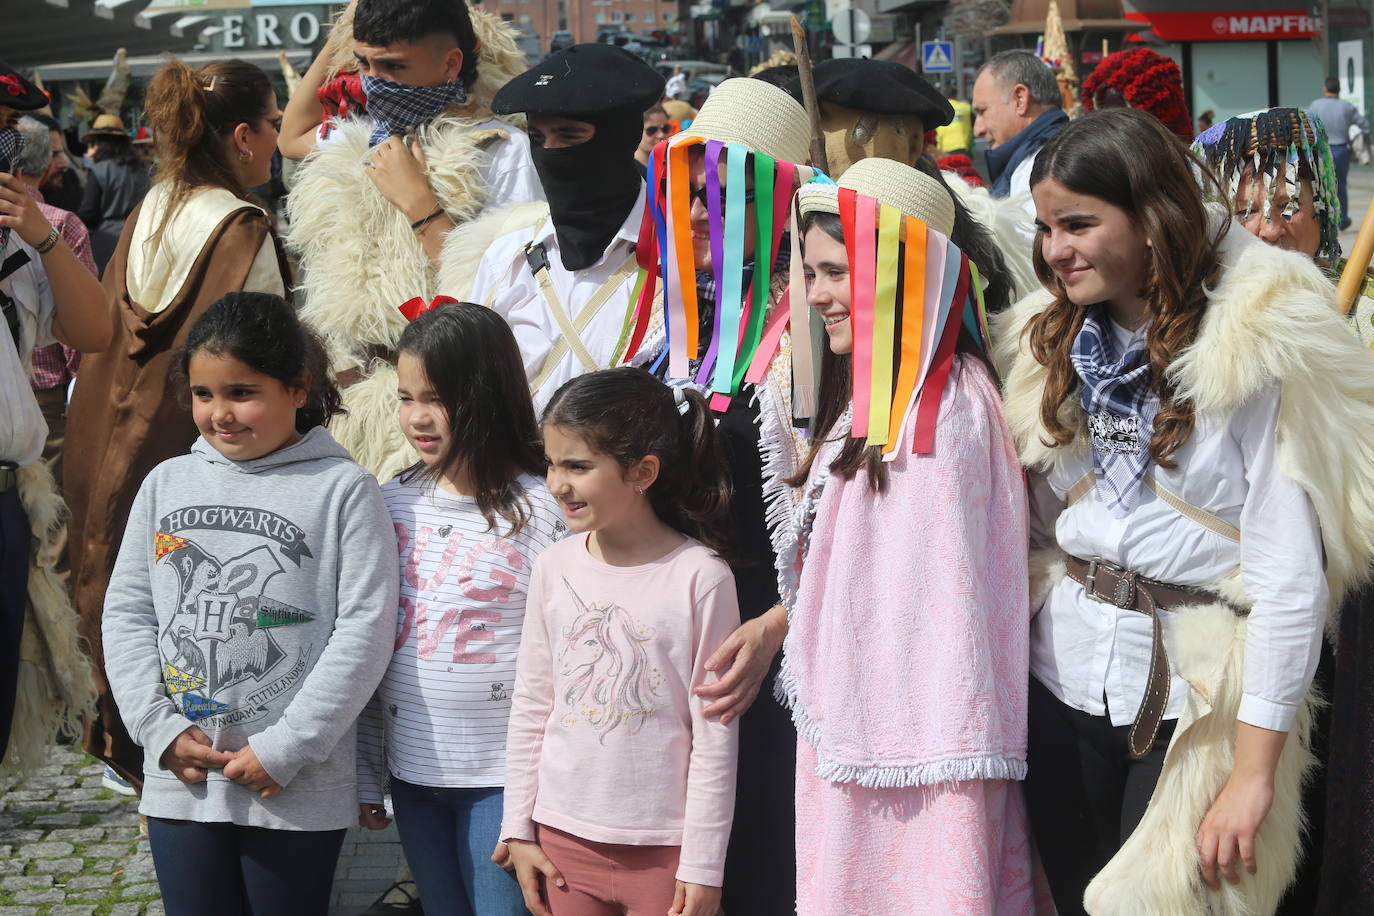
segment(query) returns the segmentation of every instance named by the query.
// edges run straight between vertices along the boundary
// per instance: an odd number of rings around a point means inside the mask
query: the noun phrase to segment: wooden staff
[[[820,126],[820,116],[813,75],[812,65],[806,33],[795,15],[790,15],[790,23],[804,104],[811,124],[812,135],[811,144],[811,165],[828,175],[829,171],[824,139]]]
[[[1357,300],[1364,285],[1367,270],[1374,255],[1374,199],[1367,210],[1356,239],[1337,286],[1336,305],[1341,314],[1347,315]]]

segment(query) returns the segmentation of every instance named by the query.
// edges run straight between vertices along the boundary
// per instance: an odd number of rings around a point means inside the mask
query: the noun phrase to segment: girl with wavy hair
[[[712,652],[740,625],[734,579],[728,566],[730,485],[712,411],[698,390],[669,387],[642,369],[623,367],[582,375],[559,387],[542,416],[549,491],[559,501],[573,534],[539,555],[531,576],[508,735],[504,817],[495,859],[511,859],[527,906],[536,916],[619,916],[623,913],[717,916],[734,805],[738,724],[709,719],[696,689],[717,678],[707,666]]]
[[[1091,114],[1067,127],[1040,152],[1031,180],[1038,218],[1034,261],[1045,290],[1026,298],[994,325],[997,355],[1005,377],[1006,415],[1032,479],[1032,613],[1028,805],[1033,829],[1060,913],[1272,913],[1294,875],[1302,823],[1300,784],[1310,765],[1311,684],[1322,633],[1344,593],[1365,577],[1374,547],[1374,492],[1366,485],[1373,458],[1362,445],[1374,435],[1374,365],[1330,306],[1330,285],[1307,256],[1272,249],[1245,232],[1228,232],[1228,208],[1206,204],[1194,174],[1215,180],[1154,117],[1128,108]]]

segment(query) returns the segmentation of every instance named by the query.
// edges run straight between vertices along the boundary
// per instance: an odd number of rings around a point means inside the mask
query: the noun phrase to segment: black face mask
[[[636,202],[644,182],[633,157],[642,135],[642,115],[638,110],[597,120],[579,118],[595,125],[595,132],[588,141],[556,150],[531,145],[531,157],[548,201],[563,266],[571,271],[587,268],[599,261]]]

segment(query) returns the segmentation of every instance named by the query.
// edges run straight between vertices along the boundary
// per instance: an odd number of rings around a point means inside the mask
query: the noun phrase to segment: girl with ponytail
[[[71,586],[83,636],[90,641],[97,664],[102,666],[101,615],[118,541],[112,534],[124,530],[134,495],[148,472],[160,462],[189,451],[198,434],[189,412],[167,386],[172,357],[194,323],[212,303],[229,293],[252,292],[285,296],[291,285],[288,265],[274,233],[271,218],[250,196],[248,189],[268,181],[280,116],[269,78],[256,66],[237,60],[220,61],[196,70],[173,58],[154,75],[148,87],[146,113],[155,134],[159,164],[155,184],[128,217],[102,280],[115,314],[115,340],[106,351],[86,358],[68,412],[71,447],[64,468],[64,490],[70,506]],[[142,782],[142,753],[130,740],[101,676],[100,714],[86,733],[86,747],[132,783]]]
[[[573,535],[541,553],[531,574],[508,737],[504,817],[495,859],[513,863],[528,908],[537,916],[635,912],[711,916],[718,912],[734,802],[738,724],[707,719],[695,689],[716,676],[705,667],[709,656],[740,623],[733,577],[721,554],[728,551],[729,481],[710,409],[700,392],[668,387],[639,368],[623,367],[579,376],[558,389],[542,417],[549,491],[561,504]]]

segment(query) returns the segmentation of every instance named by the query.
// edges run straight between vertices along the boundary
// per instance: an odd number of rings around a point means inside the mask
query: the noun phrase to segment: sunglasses
[[[696,201],[701,203],[703,207],[709,207],[706,194],[708,190],[704,187],[693,187],[689,188],[689,201]],[[751,204],[755,203],[755,189],[751,187],[746,189],[744,198],[745,204]],[[725,199],[725,189],[723,185],[721,188],[722,204]]]
[[[651,136],[656,136],[660,134],[668,135],[670,128],[666,125],[660,126],[648,125],[644,125],[643,130],[644,134]]]

